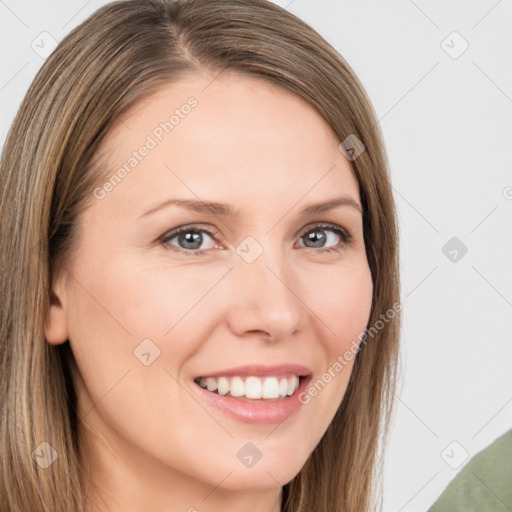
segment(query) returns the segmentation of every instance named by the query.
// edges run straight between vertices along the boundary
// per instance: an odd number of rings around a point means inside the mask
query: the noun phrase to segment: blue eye
[[[164,236],[161,242],[165,248],[171,248],[188,256],[193,255],[204,255],[208,249],[212,249],[216,247],[216,242],[219,237],[219,232],[211,227],[207,229],[195,227],[186,226],[177,229]],[[307,243],[312,245],[303,244],[298,246],[313,250],[316,252],[324,252],[341,251],[344,247],[352,242],[352,236],[343,228],[334,224],[327,223],[325,224],[318,224],[310,227],[299,236],[299,240],[305,239]],[[202,244],[210,240],[206,247]],[[331,244],[326,248],[325,243]]]
[[[304,247],[313,248],[319,248],[319,252],[324,252],[339,251],[346,245],[352,241],[350,234],[344,229],[339,226],[332,224],[319,224],[311,228],[310,228],[300,236],[300,241],[306,237],[307,242],[310,242],[317,245],[310,246],[306,245]],[[341,248],[339,243],[335,243],[334,246],[330,246],[326,248],[324,244],[336,238],[337,237],[341,238]],[[326,236],[326,233],[334,233],[336,236]],[[321,236],[317,236],[319,232]]]
[[[163,243],[167,245],[176,238],[179,245],[178,250],[182,250],[186,254],[198,255],[201,251],[199,251],[204,241],[205,235],[213,239],[217,233],[216,231],[211,231],[203,229],[197,229],[186,227],[174,231],[164,238]],[[211,247],[203,247],[203,249],[215,248],[215,243]]]

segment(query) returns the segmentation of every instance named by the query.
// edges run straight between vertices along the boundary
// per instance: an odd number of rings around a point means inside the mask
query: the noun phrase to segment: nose
[[[282,253],[265,249],[255,261],[249,263],[242,258],[236,257],[234,267],[230,273],[231,289],[228,317],[228,321],[231,331],[239,336],[244,336],[248,333],[263,333],[270,342],[288,338],[301,328],[301,323],[305,318],[305,306],[300,297],[300,284],[294,275],[290,262],[286,261]]]

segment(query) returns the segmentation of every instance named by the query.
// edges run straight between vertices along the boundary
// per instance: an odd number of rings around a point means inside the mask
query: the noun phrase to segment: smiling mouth
[[[193,381],[203,388],[215,394],[223,395],[245,401],[267,401],[282,400],[294,394],[297,390],[305,377],[291,374],[287,375],[281,375],[260,377],[254,376],[240,376],[198,377]]]

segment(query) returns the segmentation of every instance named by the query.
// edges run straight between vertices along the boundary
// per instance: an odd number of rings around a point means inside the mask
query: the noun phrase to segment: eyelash
[[[191,232],[206,233],[214,239],[220,234],[217,229],[210,229],[200,228],[193,226],[184,226],[166,234],[160,241],[166,250],[175,250],[189,256],[201,256],[208,250],[187,250],[175,246],[171,246],[168,242],[179,235],[184,232]],[[301,232],[299,239],[303,238],[307,234],[318,229],[325,229],[331,231],[339,235],[342,240],[342,244],[341,247],[333,248],[320,248],[316,249],[311,247],[301,246],[322,253],[340,252],[346,245],[350,245],[352,242],[352,237],[347,230],[335,224],[327,223],[320,223],[315,225],[314,225]]]

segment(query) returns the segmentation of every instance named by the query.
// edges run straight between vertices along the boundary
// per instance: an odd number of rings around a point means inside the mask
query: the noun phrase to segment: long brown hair
[[[54,347],[44,340],[44,323],[50,302],[52,274],[74,246],[77,219],[93,196],[92,191],[106,171],[98,154],[99,145],[122,114],[146,96],[190,73],[207,73],[213,78],[224,70],[261,78],[290,91],[312,106],[332,129],[341,144],[351,134],[364,144],[364,152],[349,161],[359,184],[365,244],[373,281],[373,302],[368,327],[378,331],[361,345],[344,399],[330,426],[297,476],[283,487],[282,512],[364,512],[379,508],[381,458],[392,410],[398,358],[399,316],[398,233],[387,159],[377,118],[367,94],[351,67],[317,32],[289,12],[265,0],[123,0],[105,5],[64,38],[45,62],[27,92],[8,135],[0,166],[0,234],[2,242],[0,257],[0,395],[2,414],[0,421],[0,511],[5,512],[81,511],[86,510],[77,427],[73,358],[68,342]],[[47,441],[59,458],[46,469],[35,462],[34,449],[46,449]],[[382,323],[382,314],[392,310],[396,313]]]

